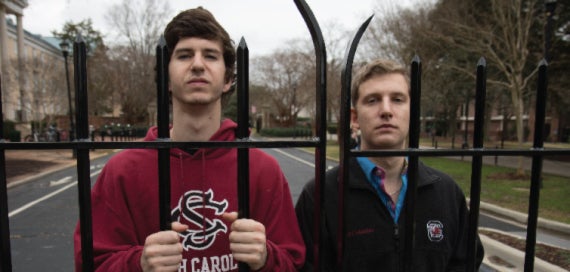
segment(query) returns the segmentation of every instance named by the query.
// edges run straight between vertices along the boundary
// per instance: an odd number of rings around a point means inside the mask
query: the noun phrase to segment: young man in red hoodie
[[[92,191],[93,233],[95,267],[100,271],[238,271],[238,262],[245,262],[254,271],[297,271],[304,261],[305,249],[296,219],[288,184],[276,160],[258,149],[250,149],[250,219],[237,219],[237,175],[237,150],[227,148],[206,148],[187,150],[173,148],[171,152],[171,183],[172,231],[159,231],[157,151],[152,149],[135,149],[122,151],[111,159],[102,172]],[[234,73],[235,51],[233,42],[209,11],[199,7],[181,12],[166,27],[165,36],[171,56],[169,64],[169,85],[172,96],[173,120],[170,136],[173,141],[234,141],[237,124],[228,119],[222,120],[222,102],[230,93]],[[81,270],[81,253],[79,225],[75,234],[75,251],[76,269]],[[151,141],[157,140],[157,127],[152,127],[144,140]]]

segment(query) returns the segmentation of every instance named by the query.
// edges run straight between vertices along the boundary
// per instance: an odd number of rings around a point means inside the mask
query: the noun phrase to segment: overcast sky
[[[278,47],[282,47],[282,43],[293,38],[311,38],[306,25],[292,0],[193,0],[189,1],[177,0],[168,0],[173,14],[167,21],[182,10],[199,6],[209,9],[226,29],[237,44],[243,36],[248,44],[251,56],[255,52],[262,54],[269,53]],[[66,21],[78,22],[84,19],[91,18],[95,29],[101,32],[106,36],[106,40],[113,37],[112,31],[104,15],[114,3],[120,3],[120,0],[28,0],[29,5],[24,11],[24,28],[32,33],[44,36],[51,36],[51,30],[60,30]],[[356,30],[361,23],[373,13],[373,9],[376,3],[388,3],[393,2],[406,4],[415,0],[349,0],[306,0],[314,14],[321,28],[333,21],[348,29]]]

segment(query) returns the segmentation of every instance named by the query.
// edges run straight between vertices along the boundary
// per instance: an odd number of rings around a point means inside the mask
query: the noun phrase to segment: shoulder
[[[124,150],[117,153],[110,158],[108,162],[105,166],[105,168],[124,169],[129,169],[134,167],[138,169],[143,169],[147,165],[152,163],[157,164],[157,154],[156,150],[152,149],[127,149],[129,150]]]
[[[339,166],[336,166],[332,168],[327,170],[326,169],[324,184],[328,192],[329,191],[336,191],[337,189],[337,182],[338,178]],[[304,186],[303,191],[309,193],[313,193],[315,190],[316,185],[316,181],[315,178],[311,178]],[[336,192],[331,192],[334,193]]]
[[[250,151],[249,155],[250,157],[250,161],[253,161],[256,165],[268,167],[279,167],[278,161],[274,157],[260,149],[255,148],[251,148]]]
[[[463,196],[464,194],[462,190],[453,178],[447,174],[441,171],[426,165],[420,162],[418,166],[419,177],[421,181],[420,185],[427,185],[431,184],[439,190],[444,191],[448,193],[454,193]]]

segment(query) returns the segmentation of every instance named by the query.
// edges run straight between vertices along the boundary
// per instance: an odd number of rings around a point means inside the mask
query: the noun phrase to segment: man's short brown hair
[[[408,85],[408,92],[409,90],[409,78],[408,70],[402,65],[394,61],[383,59],[377,59],[367,64],[360,68],[354,77],[352,81],[351,90],[351,103],[354,108],[359,98],[359,89],[362,84],[366,81],[370,79],[375,76],[379,76],[387,74],[392,74],[394,73],[403,75]]]
[[[183,38],[195,37],[220,42],[222,46],[224,62],[226,67],[225,76],[225,83],[230,82],[234,80],[236,54],[233,41],[225,30],[210,12],[202,7],[190,9],[181,12],[172,19],[165,28],[164,36],[171,56],[177,43]],[[231,96],[234,86],[222,96],[222,105]]]

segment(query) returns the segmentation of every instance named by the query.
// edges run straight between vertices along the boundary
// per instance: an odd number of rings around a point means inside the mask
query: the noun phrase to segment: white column
[[[22,113],[22,121],[28,121],[28,116],[27,111],[25,108],[25,90],[26,82],[25,63],[24,40],[24,36],[22,15],[17,15],[17,36],[18,58],[18,66],[19,82],[18,82],[20,94],[20,109]]]
[[[4,113],[8,113],[7,110],[7,100],[9,96],[6,94],[7,90],[6,88],[8,66],[7,66],[9,62],[8,58],[7,39],[6,11],[4,6],[0,4],[0,71],[2,94],[2,106]]]

